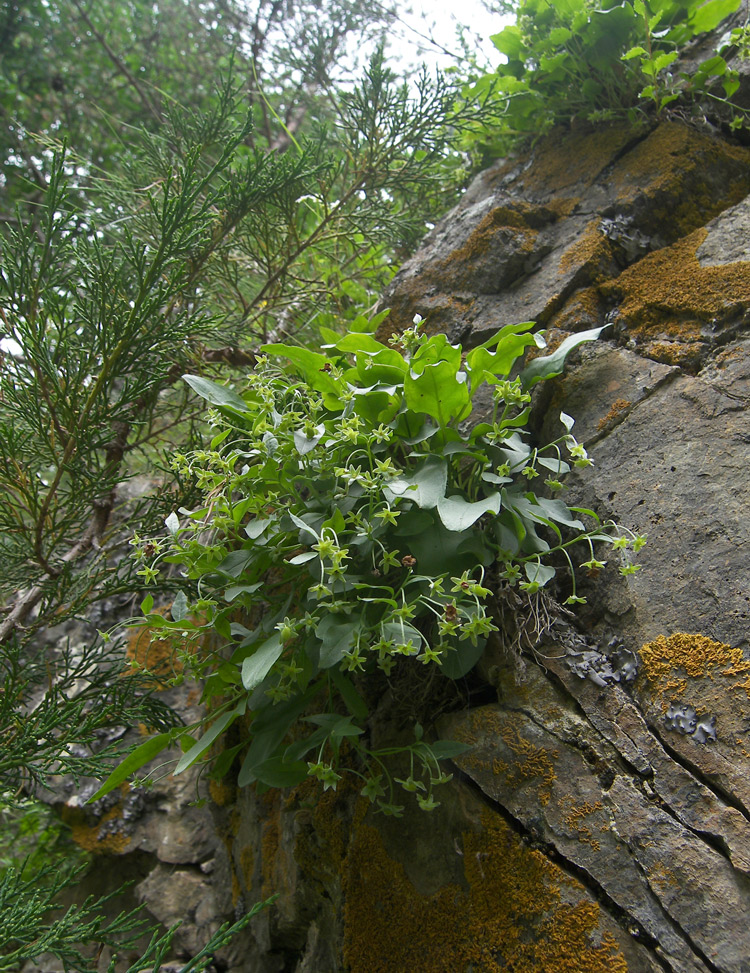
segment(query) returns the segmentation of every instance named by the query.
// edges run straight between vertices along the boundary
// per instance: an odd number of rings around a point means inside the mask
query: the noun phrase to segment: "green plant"
[[[738,77],[719,52],[707,57],[691,72],[677,70],[680,53],[697,36],[714,29],[740,6],[738,0],[626,0],[616,3],[606,0],[599,5],[588,0],[522,0],[518,7],[516,21],[491,38],[505,61],[493,72],[476,79],[467,90],[468,97],[493,98],[503,106],[501,122],[492,134],[484,130],[468,138],[471,145],[481,144],[489,154],[500,154],[514,138],[544,133],[555,125],[580,120],[595,122],[623,119],[636,122],[650,106],[658,112],[677,99],[698,100],[707,97],[727,104],[739,86]],[[734,105],[735,126],[743,124],[744,111]],[[732,36],[730,44],[741,43],[741,31]]]
[[[110,778],[95,796],[104,794],[180,735],[184,752],[175,773],[206,757],[215,741],[235,721],[249,722],[250,738],[219,755],[213,773],[224,774],[234,756],[244,750],[238,782],[269,787],[294,785],[309,775],[334,788],[344,767],[361,778],[361,792],[387,813],[400,814],[393,787],[396,782],[428,810],[434,807],[433,786],[447,779],[437,762],[464,749],[451,741],[426,742],[418,725],[415,742],[402,748],[412,762],[408,776],[392,779],[383,761],[394,750],[375,751],[364,741],[368,707],[357,688],[362,675],[376,668],[388,675],[406,657],[458,680],[475,665],[490,634],[497,631],[492,608],[493,590],[515,587],[531,611],[536,597],[565,568],[568,605],[578,602],[571,548],[583,544],[586,569],[604,566],[593,553],[596,540],[639,549],[643,538],[626,539],[611,522],[602,526],[593,511],[569,507],[559,496],[570,468],[592,462],[572,434],[573,419],[562,413],[562,436],[543,447],[533,446],[527,431],[531,386],[560,373],[569,350],[600,335],[601,328],[568,337],[553,354],[535,358],[512,379],[513,368],[527,348],[544,343],[529,323],[509,326],[465,355],[442,334],[426,337],[419,323],[385,347],[369,331],[382,322],[363,319],[345,336],[324,328],[324,352],[282,344],[266,345],[243,396],[198,376],[184,376],[189,385],[213,406],[209,418],[218,431],[206,449],[174,456],[173,464],[183,477],[193,476],[206,497],[199,509],[174,512],[167,518],[168,541],[133,538],[144,578],[154,582],[169,564],[180,565],[188,582],[171,607],[171,619],[154,612],[150,596],[142,606],[146,623],[167,639],[178,631],[185,644],[179,661],[205,680],[205,697],[213,707],[200,738],[174,730],[145,743]],[[492,393],[492,415],[471,423],[476,394],[488,384]],[[206,632],[219,633],[219,649],[204,650]]]

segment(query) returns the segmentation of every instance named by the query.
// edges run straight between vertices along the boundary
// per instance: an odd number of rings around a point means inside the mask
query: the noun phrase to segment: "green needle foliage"
[[[426,742],[418,724],[414,743],[402,748],[370,749],[366,734],[369,709],[360,691],[362,678],[377,668],[389,677],[401,659],[410,658],[459,680],[475,665],[496,625],[493,593],[516,587],[531,614],[538,595],[563,571],[569,605],[578,602],[571,549],[584,547],[583,567],[604,566],[593,554],[595,541],[638,549],[644,541],[599,521],[593,511],[568,507],[559,495],[569,470],[591,462],[572,434],[573,419],[562,413],[560,438],[542,447],[532,446],[528,434],[530,387],[561,372],[568,352],[581,343],[596,338],[602,328],[571,336],[552,354],[535,358],[513,379],[511,373],[527,347],[543,343],[528,324],[512,325],[465,355],[442,335],[424,336],[418,323],[386,347],[371,334],[382,318],[361,318],[346,336],[324,328],[324,352],[283,344],[265,345],[244,395],[195,375],[185,381],[213,406],[208,419],[217,431],[206,448],[174,455],[173,466],[184,478],[193,477],[205,500],[196,509],[173,511],[167,519],[168,538],[134,538],[134,556],[146,581],[155,582],[167,565],[178,564],[191,583],[176,596],[169,619],[154,611],[151,596],[142,605],[145,621],[161,638],[181,640],[180,662],[206,681],[204,697],[213,707],[200,738],[175,729],[145,743],[114,772],[95,797],[105,795],[180,735],[184,752],[175,773],[206,757],[221,735],[236,721],[249,728],[248,742],[220,753],[214,771],[220,777],[240,754],[239,786],[288,787],[311,776],[334,789],[345,768],[361,778],[361,792],[387,814],[401,814],[393,783],[414,794],[424,810],[434,809],[433,786],[448,779],[438,762],[464,749],[451,741]],[[486,421],[469,422],[478,391],[490,385],[494,407]],[[409,754],[411,770],[407,778],[391,778],[384,758],[400,750]],[[208,633],[219,636],[219,648],[206,652]],[[621,570],[630,574],[638,565],[623,563]]]
[[[50,954],[63,963],[65,969],[86,973],[97,973],[101,968],[98,962],[100,950],[106,947],[113,951],[107,973],[114,973],[119,953],[133,948],[143,935],[149,933],[149,927],[140,914],[140,909],[108,919],[103,918],[103,913],[112,896],[97,899],[90,897],[80,905],[72,905],[62,910],[56,900],[62,891],[75,886],[81,871],[63,870],[62,875],[50,866],[30,878],[12,867],[0,879],[0,914],[3,918],[3,951],[0,957],[0,973],[15,973],[22,961],[44,954]],[[210,939],[202,950],[180,969],[180,973],[200,973],[214,963],[214,953],[225,945],[263,909],[272,904],[272,898],[254,906],[237,923],[223,925]],[[136,963],[128,967],[125,973],[157,972],[167,958],[177,925],[162,935],[154,933],[149,944]]]

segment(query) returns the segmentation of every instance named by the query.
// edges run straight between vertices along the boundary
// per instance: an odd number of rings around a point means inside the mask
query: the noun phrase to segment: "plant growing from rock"
[[[186,646],[179,661],[205,680],[205,697],[213,708],[199,735],[170,730],[140,746],[111,776],[96,796],[104,795],[180,735],[184,752],[175,773],[206,757],[214,742],[236,721],[249,728],[249,740],[221,753],[213,769],[220,776],[240,754],[239,786],[255,782],[262,788],[296,785],[309,776],[334,789],[345,768],[360,778],[361,792],[388,814],[402,813],[393,791],[396,782],[428,811],[436,806],[432,788],[447,778],[438,762],[465,749],[452,741],[427,742],[417,724],[414,744],[385,751],[371,749],[366,741],[368,707],[359,690],[363,676],[377,668],[388,676],[405,657],[459,680],[475,665],[496,625],[492,609],[493,588],[515,588],[529,603],[564,570],[568,605],[585,600],[576,594],[573,549],[584,547],[583,568],[604,566],[593,553],[595,541],[639,548],[642,538],[630,538],[612,523],[601,524],[594,511],[570,507],[559,497],[567,473],[592,461],[572,434],[573,419],[562,413],[560,437],[541,448],[531,444],[528,429],[531,386],[561,372],[568,352],[603,329],[572,335],[551,354],[534,358],[515,378],[510,377],[526,349],[544,342],[529,323],[509,326],[465,355],[442,334],[425,336],[419,322],[385,346],[370,333],[381,321],[360,319],[346,336],[323,328],[323,352],[285,344],[266,345],[243,395],[196,375],[184,378],[212,407],[209,417],[217,432],[206,448],[174,456],[173,465],[182,477],[194,477],[206,499],[197,509],[173,512],[167,520],[168,540],[133,540],[142,574],[155,582],[170,563],[179,565],[187,581],[167,617],[154,611],[151,596],[142,605],[146,623],[166,638],[180,632]],[[488,384],[492,394],[492,415],[471,423],[476,393]],[[409,754],[408,776],[392,779],[383,760],[396,750]],[[206,632],[219,637],[217,650],[205,651]]]
[[[719,49],[688,69],[678,62],[687,45],[701,35],[711,31],[739,8],[739,0],[687,0],[679,4],[668,0],[627,0],[618,4],[592,4],[584,0],[523,0],[516,9],[516,21],[491,38],[504,60],[494,71],[473,80],[467,88],[467,97],[494,98],[501,107],[501,121],[492,132],[485,130],[469,136],[467,143],[482,145],[487,155],[500,156],[515,139],[544,133],[555,125],[584,121],[598,123],[614,121],[643,122],[651,111],[660,112],[679,98],[684,107],[710,100],[722,105],[735,129],[746,124],[746,109],[730,101],[740,86],[738,74],[727,63],[731,53],[746,57],[746,28],[738,28],[720,42]]]

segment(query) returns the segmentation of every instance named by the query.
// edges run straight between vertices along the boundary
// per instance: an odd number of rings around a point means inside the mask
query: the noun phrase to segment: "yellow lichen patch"
[[[687,679],[707,678],[713,680],[719,675],[733,680],[728,689],[743,689],[750,698],[750,661],[745,658],[741,650],[715,641],[708,637],[697,634],[676,633],[668,637],[661,636],[641,648],[640,655],[644,671],[652,690],[665,705],[674,698],[684,695],[687,690]]]
[[[643,350],[652,360],[665,364],[679,367],[691,373],[697,372],[704,360],[706,351],[706,342],[676,341],[657,341],[651,342],[644,346]]]
[[[132,839],[125,833],[122,824],[112,826],[114,822],[122,821],[122,803],[117,803],[92,825],[89,821],[85,812],[81,808],[63,807],[62,819],[71,826],[71,838],[83,849],[95,854],[122,854]],[[129,789],[129,784],[125,783],[120,788],[123,798]]]
[[[600,296],[598,287],[593,286],[578,290],[568,298],[562,308],[552,316],[546,326],[551,329],[557,329],[564,332],[573,332],[595,327],[602,324],[604,316],[604,302]]]
[[[268,897],[274,893],[289,889],[280,872],[284,871],[280,852],[281,830],[281,801],[279,791],[274,789],[263,795],[264,810],[261,841],[262,897]]]
[[[595,837],[585,818],[595,815],[604,808],[600,801],[593,803],[586,801],[577,806],[570,795],[566,795],[560,802],[565,807],[565,822],[571,832],[576,834],[579,841],[589,844],[596,850],[600,850],[600,843]],[[599,825],[599,831],[608,830],[608,826]]]
[[[420,895],[407,878],[402,866],[388,857],[378,832],[373,827],[359,827],[346,864],[345,883],[345,962],[348,973],[401,973],[409,969],[425,973],[499,973],[510,970],[516,973],[627,973],[627,964],[611,935],[599,934],[600,908],[584,896],[582,886],[564,876],[559,869],[537,851],[529,850],[501,819],[485,811],[482,832],[463,835],[463,858],[466,886],[447,885],[431,895]]]
[[[679,887],[681,882],[677,875],[662,861],[656,861],[648,870],[647,875],[649,883],[657,892],[660,895],[670,890]]]
[[[512,253],[513,259],[520,260],[533,251],[539,228],[529,225],[522,206],[512,208],[501,206],[493,209],[485,215],[463,244],[455,250],[433,270],[428,270],[427,276],[437,276],[442,279],[447,273],[453,286],[461,286],[471,287],[473,278],[476,273],[477,261],[489,254],[491,250]]]
[[[621,398],[617,398],[613,403],[607,414],[598,421],[597,428],[600,432],[614,424],[621,419],[630,407],[632,403],[628,400]]]
[[[234,798],[236,792],[236,788],[227,782],[210,779],[208,786],[209,794],[213,802],[219,807],[223,807],[231,803]]]
[[[239,864],[244,880],[245,888],[251,888],[252,886],[255,863],[255,856],[251,845],[246,845],[240,850],[239,857]]]
[[[587,133],[569,133],[562,135],[553,132],[536,147],[531,167],[523,176],[523,184],[536,191],[542,191],[556,197],[564,196],[567,190],[584,188],[592,184],[601,172],[633,137],[633,127],[598,127]]]
[[[696,253],[708,233],[703,227],[671,246],[649,254],[610,283],[602,286],[602,293],[619,298],[618,315],[626,324],[628,332],[643,340],[669,338],[690,342],[701,338],[702,325],[711,323],[716,317],[750,308],[750,262],[739,262],[716,266],[700,266]]]
[[[585,269],[591,283],[604,278],[605,268],[612,262],[611,246],[606,236],[601,232],[599,219],[588,224],[578,240],[563,253],[559,263],[559,272],[563,274],[573,271]]]
[[[474,743],[481,739],[491,739],[502,742],[507,749],[506,759],[496,756],[492,758],[491,768],[495,776],[501,777],[505,786],[513,790],[528,782],[534,782],[538,788],[538,799],[543,806],[550,800],[553,783],[556,779],[553,761],[559,758],[558,750],[547,750],[537,746],[522,734],[513,715],[502,713],[498,710],[487,708],[478,708],[471,713],[468,726],[457,726],[453,732],[461,742]],[[481,756],[470,754],[461,760],[468,766],[482,764]]]
[[[662,231],[666,229],[671,239],[684,235],[703,225],[726,208],[744,197],[748,191],[750,154],[747,149],[701,134],[693,128],[675,122],[661,124],[646,138],[631,148],[614,167],[612,177],[619,202],[627,204],[645,193],[651,202],[651,219]],[[705,177],[708,172],[714,173],[714,183]],[[723,178],[715,178],[719,171]]]

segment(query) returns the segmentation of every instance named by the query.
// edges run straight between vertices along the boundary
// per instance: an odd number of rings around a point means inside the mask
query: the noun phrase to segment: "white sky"
[[[479,61],[487,68],[495,68],[501,57],[489,39],[490,35],[499,32],[505,25],[514,21],[514,17],[497,13],[490,13],[480,0],[405,0],[400,16],[401,22],[393,32],[388,47],[389,57],[408,68],[423,61],[431,68],[438,67],[444,69],[458,62],[445,51],[462,56],[462,48],[457,39],[457,29],[462,25]]]

